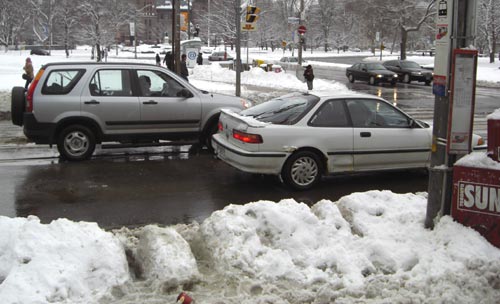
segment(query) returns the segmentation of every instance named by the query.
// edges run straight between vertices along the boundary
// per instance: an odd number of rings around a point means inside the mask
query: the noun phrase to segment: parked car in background
[[[45,56],[49,56],[50,54],[51,53],[47,50],[39,48],[35,48],[30,51],[30,55],[36,55]]]
[[[298,66],[298,59],[297,57],[289,56],[284,56],[286,57],[282,57],[279,61],[275,62],[280,65],[285,69],[296,69]],[[302,65],[306,64],[307,61],[303,59],[302,60]]]
[[[251,103],[238,97],[210,93],[196,88],[176,74],[163,67],[148,64],[69,62],[67,63],[50,63],[41,67],[25,95],[24,87],[14,87],[12,91],[11,112],[13,124],[23,126],[24,133],[28,139],[38,144],[56,145],[62,158],[76,161],[90,158],[97,144],[108,142],[120,143],[129,146],[140,146],[157,145],[160,140],[195,140],[210,148],[212,136],[216,131],[221,108],[229,108],[237,112],[252,105]]]
[[[399,80],[406,83],[410,83],[412,81],[424,82],[424,83],[429,86],[433,79],[433,72],[423,68],[417,63],[412,61],[404,60],[390,60],[383,63],[386,68],[398,74]]]
[[[384,67],[381,63],[370,62],[368,63],[357,63],[350,67],[346,69],[346,75],[350,82],[352,83],[357,80],[361,80],[366,81],[370,84],[373,85],[384,82],[389,83],[395,85],[398,79],[398,75]]]
[[[352,93],[321,96],[295,93],[277,98],[237,113],[229,110],[223,110],[219,120],[219,132],[213,136],[214,149],[217,157],[235,168],[250,173],[279,175],[284,183],[295,189],[302,190],[311,188],[323,175],[337,173],[388,170],[393,169],[425,168],[429,165],[431,152],[432,136],[432,128],[426,123],[414,119],[385,100],[372,95]],[[477,136],[475,144],[481,144]]]
[[[209,61],[230,61],[234,60],[227,52],[223,51],[221,52],[213,52],[208,58]]]

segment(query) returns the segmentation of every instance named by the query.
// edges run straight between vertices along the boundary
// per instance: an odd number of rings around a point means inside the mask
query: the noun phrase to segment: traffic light
[[[383,50],[385,49],[385,47],[383,43],[381,43],[380,49]]]
[[[246,22],[248,23],[252,23],[256,22],[259,17],[258,15],[260,11],[260,10],[258,7],[249,5],[248,7],[247,5]]]

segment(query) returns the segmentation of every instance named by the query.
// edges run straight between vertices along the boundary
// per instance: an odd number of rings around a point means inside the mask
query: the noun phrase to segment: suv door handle
[[[153,100],[150,100],[142,103],[146,105],[152,105],[157,104],[159,103]]]
[[[360,136],[363,137],[371,137],[371,132],[360,132]]]
[[[92,100],[90,101],[85,101],[84,104],[89,104],[93,105],[96,104],[100,104],[100,102],[96,100]]]

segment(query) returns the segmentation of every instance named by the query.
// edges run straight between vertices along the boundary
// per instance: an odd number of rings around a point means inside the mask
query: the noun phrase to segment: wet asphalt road
[[[376,174],[362,174],[324,178],[318,186],[310,191],[298,192],[288,189],[275,177],[255,175],[240,172],[217,160],[208,151],[192,152],[183,151],[144,155],[99,156],[92,160],[78,163],[61,162],[57,159],[0,163],[1,178],[0,185],[1,194],[0,214],[12,217],[37,215],[44,223],[62,217],[77,221],[93,221],[105,228],[130,227],[154,223],[167,225],[179,223],[189,223],[195,220],[200,222],[214,212],[229,204],[241,204],[261,200],[279,201],[288,197],[312,205],[322,199],[336,200],[345,195],[355,192],[376,189],[386,189],[401,193],[420,191],[427,191],[427,174],[422,170],[406,171]]]
[[[56,156],[57,152],[42,146],[24,146],[16,147],[0,145],[0,214],[11,217],[37,215],[44,223],[62,217],[77,221],[94,221],[104,228],[131,227],[154,223],[165,225],[195,221],[200,222],[214,212],[229,204],[243,204],[263,199],[274,201],[289,198],[311,205],[323,199],[336,200],[351,193],[379,189],[401,193],[427,191],[428,175],[422,170],[334,176],[325,178],[312,190],[301,192],[293,191],[282,185],[277,177],[258,176],[240,172],[218,160],[205,150],[199,150],[186,146],[143,152],[131,149],[123,153],[104,151],[89,161],[78,163],[61,162]],[[430,87],[419,84],[399,84],[395,87],[387,85],[370,86],[362,82],[348,83],[344,72],[316,69],[316,74],[326,74],[317,77],[341,81],[354,90],[380,96],[394,103],[417,118],[432,121],[434,100]],[[485,114],[499,107],[500,89],[477,88],[475,132],[485,136],[486,128]],[[3,121],[1,134],[10,138],[0,140],[2,144],[22,141],[19,128],[7,128]],[[16,149],[22,149],[27,159],[16,159]],[[27,149],[34,150],[26,154]]]

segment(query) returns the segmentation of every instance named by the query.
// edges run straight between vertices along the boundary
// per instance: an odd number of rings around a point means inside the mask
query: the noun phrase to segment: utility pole
[[[435,96],[433,130],[433,138],[431,160],[429,171],[428,202],[425,223],[425,228],[433,228],[436,220],[441,216],[450,214],[453,185],[453,165],[457,159],[457,155],[448,153],[447,148],[448,129],[450,108],[450,91],[452,67],[451,65],[453,49],[467,47],[474,44],[475,40],[476,12],[476,0],[448,0],[443,2],[443,6],[439,5],[437,18],[443,20],[446,25],[439,25],[438,36],[445,32],[444,36],[436,41],[435,74],[433,89]]]
[[[302,65],[302,58],[303,40],[300,34],[298,36],[299,40],[298,59],[298,64],[300,68]],[[299,22],[299,26],[302,25],[303,25],[303,18],[304,4],[304,0],[300,0],[300,5]]]
[[[172,11],[172,40],[173,38],[172,44],[173,68],[175,73],[180,74],[180,58],[181,54],[180,45],[180,0],[173,0]]]
[[[236,90],[235,95],[237,96],[241,96],[241,0],[236,0],[235,3],[235,13],[236,35],[236,58],[235,62],[236,78]]]
[[[207,24],[208,32],[208,38],[207,36],[208,43],[208,47],[210,47],[210,30],[211,14],[211,0],[208,0],[208,26]]]

